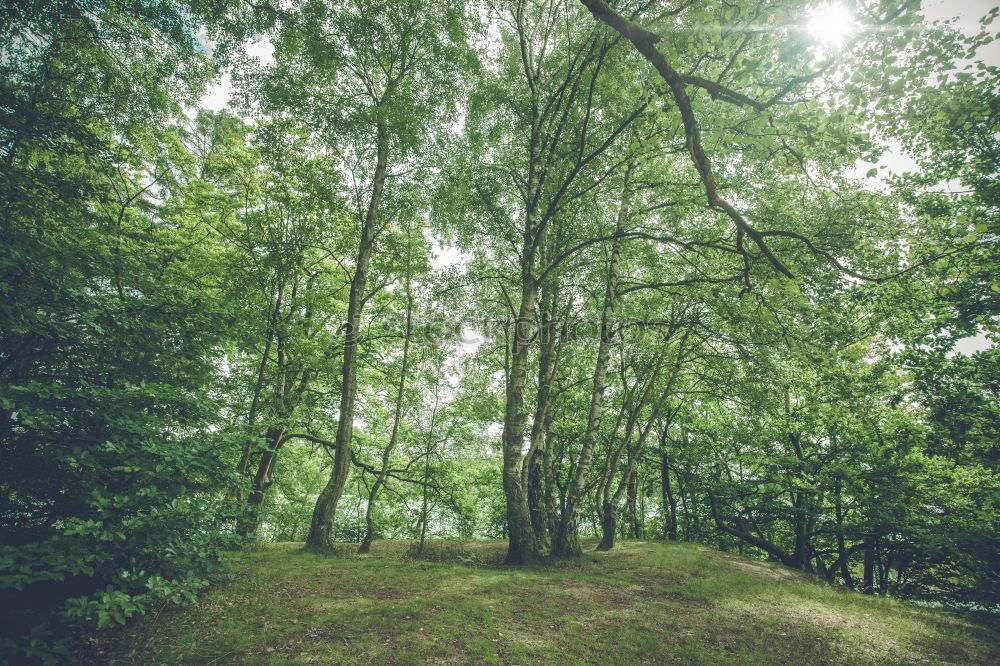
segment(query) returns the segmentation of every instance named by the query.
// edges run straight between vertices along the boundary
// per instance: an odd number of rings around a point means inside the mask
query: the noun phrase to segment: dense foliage
[[[992,43],[989,13],[974,36],[925,18],[916,2],[858,2],[842,34],[817,38],[814,2],[388,1],[249,3],[42,1],[6,4],[0,16],[0,188],[0,561],[5,653],[56,661],[72,630],[119,623],[158,604],[188,601],[224,569],[224,553],[248,540],[304,541],[313,552],[337,552],[334,543],[405,539],[492,537],[509,540],[508,564],[581,554],[579,534],[594,534],[607,550],[621,537],[697,541],[782,562],[868,593],[893,593],[987,609],[1000,603],[1000,425],[998,128],[1000,69],[977,54]],[[232,85],[229,108],[216,112],[196,108],[206,88],[221,76]]]

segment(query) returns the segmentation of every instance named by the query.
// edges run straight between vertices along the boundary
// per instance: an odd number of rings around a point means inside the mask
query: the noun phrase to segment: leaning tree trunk
[[[285,426],[271,427],[266,434],[266,446],[262,452],[251,486],[251,491],[247,500],[247,514],[242,518],[237,527],[237,533],[243,536],[256,532],[259,525],[261,508],[264,503],[268,489],[273,483],[273,473],[278,457],[279,450],[286,441]],[[303,370],[298,382],[294,381],[294,372],[290,373],[290,364],[285,350],[286,344],[284,335],[278,335],[277,340],[277,351],[278,385],[276,397],[277,406],[275,415],[280,423],[285,423],[294,411],[300,397],[307,386],[309,374]]]
[[[633,477],[645,447],[646,442],[654,424],[660,420],[666,410],[674,388],[674,383],[680,373],[684,360],[684,348],[688,336],[686,332],[677,351],[677,356],[666,385],[653,404],[651,414],[645,425],[641,427],[633,445],[629,446],[634,425],[640,416],[644,405],[647,401],[651,390],[658,381],[658,371],[651,376],[644,391],[636,402],[633,412],[626,427],[626,433],[622,445],[609,460],[603,489],[605,521],[605,528],[599,550],[608,550],[614,546],[615,536],[615,518],[608,518],[606,514],[615,514],[627,486],[630,492],[634,492]],[[623,448],[627,451],[627,456],[625,468],[616,490],[609,498],[608,490],[612,482],[619,455]],[[669,428],[669,424],[676,410],[668,416],[665,428]]]
[[[840,484],[838,482],[835,492],[835,515],[836,527],[837,549],[838,557],[834,568],[840,568],[840,573],[845,585],[850,589],[854,589],[855,583],[850,571],[849,562],[849,555],[846,547],[843,526],[843,520],[844,516],[841,497],[842,491]]]
[[[306,544],[307,549],[321,551],[329,549],[332,526],[338,502],[342,494],[350,470],[355,401],[357,388],[357,348],[371,256],[375,235],[380,205],[386,179],[388,156],[388,132],[384,121],[380,121],[377,130],[377,151],[372,193],[362,229],[354,276],[351,283],[344,337],[344,349],[341,390],[334,462],[329,480],[317,499]]]
[[[247,506],[245,514],[241,516],[237,524],[236,533],[241,536],[247,536],[256,532],[260,521],[260,511],[266,497],[267,491],[273,482],[273,471],[277,458],[277,452],[281,445],[284,432],[283,428],[271,428],[266,434],[265,439],[266,443],[251,484],[251,489],[246,502]]]

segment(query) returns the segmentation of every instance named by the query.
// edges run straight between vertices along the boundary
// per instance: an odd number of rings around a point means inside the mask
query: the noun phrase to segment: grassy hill
[[[608,553],[588,552],[580,562],[523,569],[499,566],[503,543],[429,544],[428,561],[406,557],[407,544],[377,542],[369,556],[324,557],[297,552],[297,543],[240,554],[233,581],[209,591],[194,607],[164,609],[123,628],[98,633],[81,645],[79,659],[84,663],[145,664],[340,664],[363,663],[392,664],[626,664],[630,663],[829,664],[1000,663],[1000,634],[968,622],[899,602],[830,588],[792,570],[692,545],[632,541]]]

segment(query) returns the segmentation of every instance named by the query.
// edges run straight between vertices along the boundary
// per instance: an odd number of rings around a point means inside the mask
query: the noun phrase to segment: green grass
[[[164,609],[123,628],[98,633],[81,645],[80,663],[133,664],[582,664],[666,663],[671,664],[851,664],[1000,663],[1000,635],[982,626],[889,599],[870,597],[826,586],[787,568],[733,556],[696,545],[632,541],[606,553],[587,552],[580,561],[527,568],[499,567],[504,545],[494,542],[431,546],[433,562],[406,558],[408,544],[376,542],[370,555],[330,557],[299,552],[295,543],[240,554],[233,581],[209,591],[194,607]]]

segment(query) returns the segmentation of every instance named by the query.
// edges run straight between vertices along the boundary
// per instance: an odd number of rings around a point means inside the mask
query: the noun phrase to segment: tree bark
[[[842,490],[839,482],[835,490],[835,510],[836,532],[838,555],[837,565],[839,565],[841,576],[846,586],[850,589],[854,589],[855,583],[851,574],[849,564],[849,557],[846,547],[843,529],[843,519],[842,500],[841,498]]]
[[[527,495],[522,473],[524,434],[524,391],[527,375],[527,365],[530,343],[535,334],[533,316],[537,293],[534,271],[535,241],[531,238],[530,223],[526,231],[522,260],[522,287],[521,300],[512,342],[511,366],[506,389],[506,401],[502,441],[503,447],[503,485],[506,502],[506,512],[509,543],[506,564],[525,564],[535,560],[540,556],[528,506]]]
[[[265,337],[265,345],[262,353],[254,386],[252,399],[248,414],[247,423],[248,438],[243,448],[237,467],[237,471],[241,477],[247,475],[254,438],[254,428],[258,411],[265,378],[265,374],[275,333],[275,329],[283,297],[284,285],[283,280],[279,285],[274,301],[274,305],[269,314]],[[238,501],[243,502],[242,490],[237,488],[236,495]]]
[[[719,530],[737,537],[750,544],[763,550],[786,566],[802,568],[791,554],[767,540],[752,533],[745,520],[738,517],[734,519],[736,527],[725,524],[718,511],[716,499],[713,492],[709,490],[708,495],[711,514]]]
[[[377,128],[377,151],[372,193],[362,228],[358,254],[350,290],[344,336],[344,348],[340,402],[336,438],[334,463],[329,480],[317,499],[306,543],[308,549],[322,551],[329,549],[332,527],[338,502],[342,494],[350,470],[355,400],[357,388],[357,348],[369,268],[381,201],[387,173],[389,135],[385,119],[380,119]]]
[[[542,468],[543,463],[541,455],[537,455],[530,461],[528,484],[528,508],[537,545],[540,550],[546,548],[549,544],[548,519],[546,511],[547,507],[545,501],[544,474]]]
[[[528,489],[528,505],[536,541],[539,548],[547,546],[549,542],[547,507],[545,499],[543,450],[547,431],[546,426],[549,422],[553,395],[552,384],[557,365],[555,350],[557,344],[556,335],[555,312],[558,296],[557,289],[543,287],[541,300],[542,306],[542,314],[539,332],[539,354],[538,385],[529,446],[522,466],[527,478],[522,478],[522,482]]]
[[[661,504],[663,512],[664,526],[664,536],[667,541],[677,541],[677,502],[672,490],[670,471],[670,459],[666,449],[668,428],[664,428],[660,438],[661,450]]]
[[[440,376],[436,374],[434,389],[434,405],[432,409],[431,417],[428,434],[426,440],[425,460],[422,492],[421,525],[418,549],[418,554],[422,554],[424,549],[427,531],[428,515],[428,492],[430,473],[430,459],[432,451],[433,438],[439,401],[439,388]]]
[[[616,237],[622,232],[628,215],[629,199],[629,181],[634,166],[630,163],[625,175],[622,198],[616,221],[615,232],[609,264],[601,320],[601,328],[586,428],[579,458],[569,490],[552,551],[552,556],[565,558],[578,557],[582,554],[578,534],[580,513],[584,490],[601,424],[604,396],[607,385],[606,377],[615,323],[615,308],[617,299],[619,262],[621,253],[621,239]]]
[[[605,502],[601,514],[601,528],[602,538],[597,547],[597,551],[606,551],[614,548],[617,525],[617,514],[616,507],[609,502]]]
[[[406,284],[406,322],[401,362],[400,379],[398,385],[393,421],[389,442],[383,452],[380,471],[369,492],[365,515],[366,523],[366,533],[357,551],[362,554],[369,552],[374,536],[373,510],[380,488],[384,484],[389,468],[390,457],[396,446],[401,422],[408,366],[410,341],[412,333],[413,313],[413,307],[411,285],[409,271],[409,246],[408,249]],[[426,478],[424,489],[426,493]],[[407,243],[410,239],[408,234]]]
[[[875,559],[874,544],[870,544],[864,549],[863,570],[863,576],[862,591],[866,594],[872,594],[876,591],[874,585],[875,577],[874,573],[875,567]]]
[[[554,433],[552,429],[553,413],[550,409],[545,425],[545,435],[542,462],[542,472],[543,494],[542,500],[545,506],[546,528],[551,540],[555,538],[558,528],[559,517],[562,504],[562,497],[560,493],[560,503],[558,509],[556,503],[556,483],[554,469]]]
[[[247,536],[256,532],[260,521],[260,510],[265,500],[267,491],[273,482],[273,471],[277,458],[278,450],[283,443],[282,438],[285,431],[281,428],[273,428],[268,430],[265,437],[266,444],[251,484],[251,490],[247,500],[247,513],[241,517],[237,524],[236,533],[241,536]]]
[[[627,492],[626,497],[626,515],[628,523],[628,534],[629,538],[636,539],[640,538],[637,505],[637,470],[634,468],[628,478]]]

